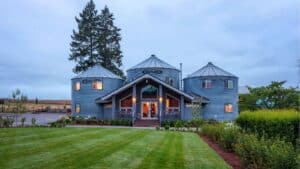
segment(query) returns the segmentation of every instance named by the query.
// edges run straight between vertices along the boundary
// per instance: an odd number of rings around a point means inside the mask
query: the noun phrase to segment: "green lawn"
[[[29,168],[43,168],[41,169],[51,168],[55,169],[62,168],[149,168],[155,169],[164,168],[189,168],[214,169],[230,168],[224,161],[195,134],[191,133],[177,132],[167,132],[151,130],[125,129],[76,128],[21,128],[19,129],[0,129],[0,168],[20,168],[24,169]]]

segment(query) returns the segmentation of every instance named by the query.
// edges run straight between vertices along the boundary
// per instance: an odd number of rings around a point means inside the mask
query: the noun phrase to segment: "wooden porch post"
[[[181,95],[180,100],[180,108],[181,116],[181,120],[184,120],[185,115],[184,117],[185,114],[183,113],[185,113],[184,110],[184,97],[185,96]]]
[[[163,97],[162,85],[160,83],[159,88],[159,119],[160,125],[161,127],[162,118],[161,120],[162,112],[162,105],[163,99],[162,101]]]
[[[116,107],[116,97],[114,94],[112,97],[112,119],[115,119]]]
[[[136,100],[137,102],[136,93],[136,84],[133,85],[132,96],[132,123],[134,123],[136,111]]]

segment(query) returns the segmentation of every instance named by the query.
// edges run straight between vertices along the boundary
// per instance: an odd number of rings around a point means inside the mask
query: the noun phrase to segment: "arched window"
[[[149,85],[145,86],[142,90],[142,98],[147,98],[145,99],[149,98],[147,99],[152,98],[157,98],[158,93],[158,89],[155,87],[151,85]]]
[[[178,99],[175,97],[167,94],[166,103],[166,107],[167,113],[178,113],[180,108],[179,103],[179,99]]]
[[[127,96],[120,100],[120,109],[121,113],[131,113],[132,111],[132,96],[130,95],[131,96]]]

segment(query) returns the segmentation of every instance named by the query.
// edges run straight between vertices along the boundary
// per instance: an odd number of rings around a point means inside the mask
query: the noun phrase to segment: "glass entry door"
[[[157,106],[157,102],[149,101],[146,101],[142,102],[142,119],[157,119],[158,110]]]

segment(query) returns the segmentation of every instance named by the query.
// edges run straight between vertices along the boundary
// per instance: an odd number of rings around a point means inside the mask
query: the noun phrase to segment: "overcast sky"
[[[297,86],[298,73],[296,61],[300,55],[300,0],[272,0],[268,1],[256,0],[245,1],[235,0],[149,0],[145,1],[137,0],[94,0],[99,11],[107,4],[115,18],[115,25],[121,28],[122,41],[121,45],[124,57],[122,70],[126,70],[141,61],[153,54],[179,68],[179,63],[183,62],[183,73],[184,77],[205,65],[210,61],[216,65],[238,76],[240,86],[250,85],[255,86],[265,85],[274,80],[287,80],[287,86]],[[13,89],[19,88],[31,98],[56,99],[70,99],[70,79],[75,75],[71,72],[74,64],[68,60],[72,29],[78,29],[74,18],[81,12],[87,1],[79,0],[2,0],[0,6],[0,97],[8,97]]]

